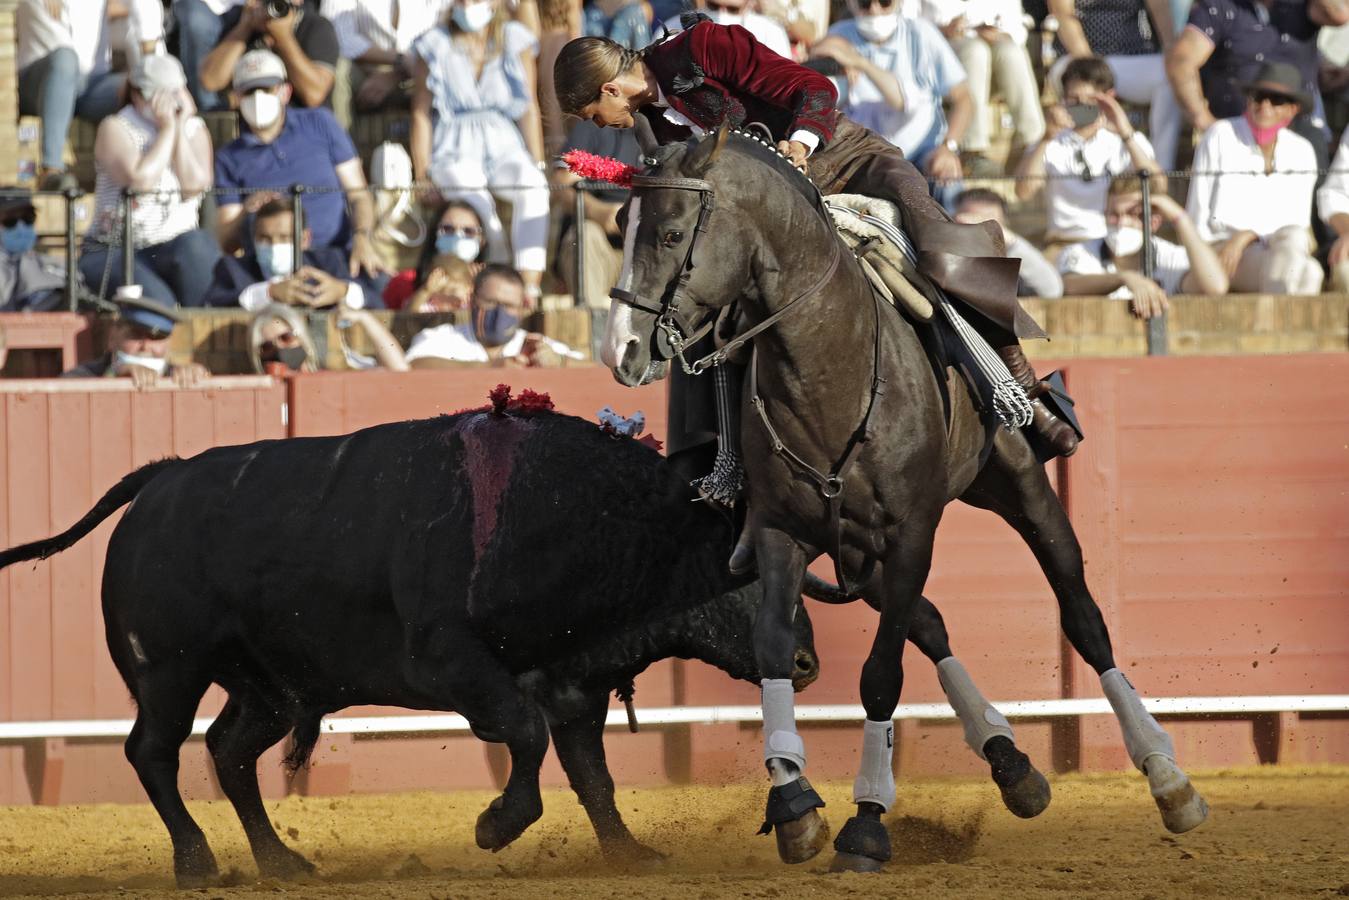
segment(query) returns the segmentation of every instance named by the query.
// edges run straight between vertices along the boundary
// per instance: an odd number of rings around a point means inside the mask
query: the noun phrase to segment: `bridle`
[[[610,297],[630,307],[656,316],[653,349],[664,359],[677,358],[686,375],[696,375],[726,362],[738,349],[775,324],[803,300],[815,294],[834,276],[841,258],[840,242],[835,239],[829,264],[822,275],[805,290],[759,323],[733,338],[721,347],[691,362],[685,357],[685,350],[699,341],[712,329],[716,317],[711,317],[701,326],[695,328],[679,309],[681,299],[695,268],[694,256],[699,240],[708,230],[708,221],[715,207],[715,188],[706,179],[652,175],[635,175],[631,179],[632,190],[673,190],[696,191],[699,196],[699,212],[683,261],[678,272],[666,285],[659,302],[654,302],[632,291],[614,287],[610,292]]]

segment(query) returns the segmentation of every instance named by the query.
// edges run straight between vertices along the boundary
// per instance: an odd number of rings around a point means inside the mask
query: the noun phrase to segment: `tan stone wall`
[[[17,0],[0,0],[0,183],[14,183],[16,179],[18,100],[17,89],[15,11]]]

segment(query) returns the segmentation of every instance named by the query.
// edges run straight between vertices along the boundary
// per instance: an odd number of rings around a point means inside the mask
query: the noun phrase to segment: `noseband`
[[[689,363],[684,354],[685,349],[701,340],[713,327],[715,317],[696,329],[679,310],[679,302],[693,273],[695,249],[699,240],[707,231],[707,224],[714,207],[715,188],[705,179],[634,174],[631,179],[632,190],[657,189],[696,191],[699,195],[700,209],[684,259],[678,273],[667,284],[658,304],[633,292],[615,287],[610,290],[610,297],[630,307],[657,316],[653,347],[663,359],[678,358],[686,375],[696,375],[725,362],[729,356],[759,333],[769,328],[800,302],[820,290],[833,276],[839,264],[841,240],[835,238],[830,262],[822,276],[807,289],[761,322],[734,338],[722,347]]]

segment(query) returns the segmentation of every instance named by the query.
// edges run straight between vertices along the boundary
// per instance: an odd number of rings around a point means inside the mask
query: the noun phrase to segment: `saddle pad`
[[[838,231],[852,250],[870,241],[870,248],[862,258],[863,269],[882,297],[906,310],[920,321],[926,322],[932,319],[934,308],[932,299],[933,285],[919,273],[899,247],[886,237],[880,229],[862,217],[870,216],[892,224],[897,230],[902,228],[898,209],[890,202],[859,195],[829,195],[826,204]]]

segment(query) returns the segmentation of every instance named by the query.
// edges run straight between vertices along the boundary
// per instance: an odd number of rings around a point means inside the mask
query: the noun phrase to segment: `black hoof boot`
[[[836,853],[830,867],[831,873],[848,871],[867,873],[879,871],[891,857],[891,844],[888,832],[879,819],[880,811],[878,807],[869,814],[860,814],[849,818],[835,840],[834,845]]]
[[[795,782],[770,788],[764,822],[758,834],[775,832],[780,859],[791,864],[807,861],[817,855],[828,842],[829,830],[827,822],[816,810],[825,806],[823,800],[804,777],[799,777]]]
[[[1002,736],[992,737],[985,745],[984,754],[992,768],[992,776],[1000,791],[1004,804],[1009,811],[1021,818],[1033,818],[1045,810],[1050,803],[1051,793],[1049,784],[1043,775],[1031,765],[1028,757],[1014,746],[1011,740]]]

